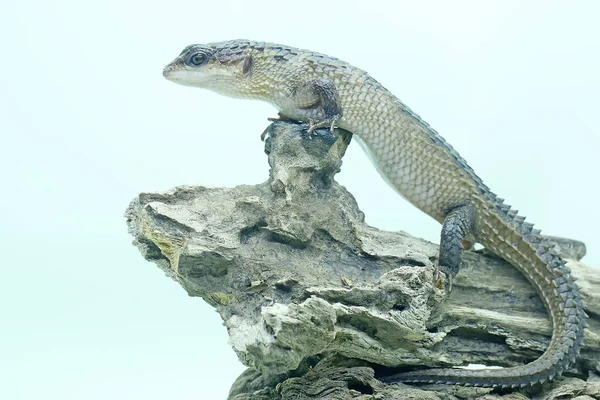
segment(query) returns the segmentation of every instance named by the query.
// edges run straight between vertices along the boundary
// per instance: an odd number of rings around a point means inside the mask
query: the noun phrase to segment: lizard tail
[[[539,230],[533,229],[533,225],[526,222],[499,199],[493,206],[480,207],[477,217],[477,223],[481,233],[476,237],[477,241],[493,252],[507,260],[530,281],[543,301],[552,321],[552,338],[547,349],[541,357],[526,365],[500,369],[486,369],[476,370],[459,368],[420,370],[397,374],[383,378],[384,382],[429,383],[456,384],[465,386],[514,388],[528,386],[548,381],[560,375],[574,363],[583,342],[587,316],[583,308],[582,297],[566,263],[554,249],[554,245],[541,236]]]

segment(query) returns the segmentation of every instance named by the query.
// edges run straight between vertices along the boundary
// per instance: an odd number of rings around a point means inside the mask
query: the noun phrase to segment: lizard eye
[[[188,59],[188,65],[195,66],[200,66],[204,64],[208,61],[208,57],[207,54],[200,52],[196,53],[193,53]]]

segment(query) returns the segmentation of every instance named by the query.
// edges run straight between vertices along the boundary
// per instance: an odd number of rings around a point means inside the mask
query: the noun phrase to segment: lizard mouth
[[[168,80],[182,85],[191,86],[203,86],[201,85],[209,79],[209,75],[201,71],[185,69],[186,68],[181,68],[171,63],[163,69],[163,76]]]

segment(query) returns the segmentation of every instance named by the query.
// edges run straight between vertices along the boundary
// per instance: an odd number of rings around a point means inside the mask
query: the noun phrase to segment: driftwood
[[[591,316],[582,353],[573,369],[556,381],[520,391],[500,391],[439,385],[385,385],[375,378],[395,368],[469,365],[508,366],[524,364],[538,357],[548,344],[551,330],[547,313],[531,285],[505,261],[482,252],[465,252],[463,266],[448,296],[443,285],[433,286],[433,268],[437,255],[437,245],[401,232],[387,232],[368,226],[352,195],[333,179],[352,135],[343,131],[306,139],[301,125],[279,122],[270,125],[266,148],[271,168],[269,181],[258,185],[220,188],[182,186],[165,193],[142,193],[132,202],[126,214],[134,242],[147,260],[153,261],[192,296],[199,296],[216,308],[227,326],[231,345],[242,363],[249,367],[237,380],[230,391],[230,399],[528,399],[600,399],[600,328],[600,273],[578,262],[586,250],[580,242],[557,239],[585,295],[586,309]]]

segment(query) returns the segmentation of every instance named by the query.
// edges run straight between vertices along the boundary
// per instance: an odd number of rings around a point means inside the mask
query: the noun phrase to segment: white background
[[[331,54],[368,71],[433,126],[459,151],[488,185],[546,233],[580,239],[588,244],[587,264],[600,266],[598,187],[600,33],[597,2],[519,1],[245,1],[61,1],[5,1],[0,8],[0,273],[0,399],[222,399],[243,368],[227,344],[227,334],[217,314],[199,298],[191,298],[131,246],[122,214],[131,199],[140,191],[162,191],[181,184],[224,186],[260,183],[267,178],[268,167],[259,136],[274,111],[266,104],[223,98],[210,92],[175,85],[163,79],[161,71],[188,44],[242,38],[277,42]],[[369,223],[383,229],[402,230],[437,242],[439,225],[397,196],[380,178],[356,144],[352,144],[338,179],[355,195]]]

